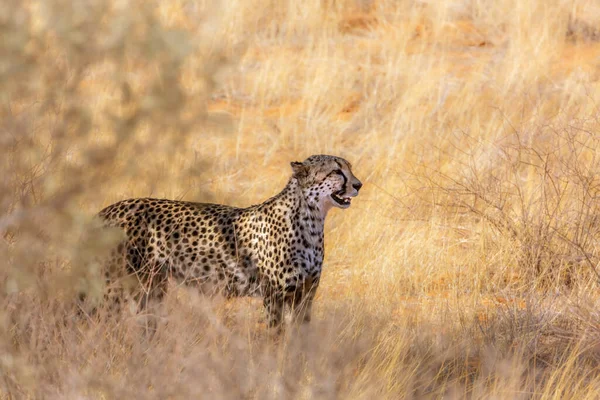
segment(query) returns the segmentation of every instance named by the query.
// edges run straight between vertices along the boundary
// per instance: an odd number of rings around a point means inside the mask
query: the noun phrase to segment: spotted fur
[[[352,173],[350,164],[342,158],[324,155],[314,155],[302,162],[292,162],[293,175],[280,193],[260,204],[244,208],[237,208],[224,205],[199,203],[147,198],[125,200],[109,206],[98,213],[107,225],[121,228],[126,233],[126,240],[120,244],[110,264],[114,279],[115,265],[127,265],[122,269],[142,283],[146,294],[159,297],[163,294],[169,277],[186,284],[197,286],[203,293],[221,292],[227,296],[263,296],[270,326],[281,326],[284,305],[289,305],[297,319],[309,322],[312,303],[320,279],[324,255],[324,224],[327,213],[333,207],[346,208],[350,206],[350,199],[358,194],[362,184]]]

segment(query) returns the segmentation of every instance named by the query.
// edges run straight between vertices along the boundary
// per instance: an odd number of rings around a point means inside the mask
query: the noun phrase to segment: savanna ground
[[[0,389],[3,398],[499,398],[598,398],[600,394],[600,118],[600,7],[595,0],[409,0],[205,1],[5,0],[0,10],[0,232],[0,303]],[[348,211],[332,210],[326,224],[326,260],[312,324],[275,338],[261,322],[260,300],[207,299],[189,290],[173,288],[164,301],[139,314],[99,312],[88,318],[78,315],[74,299],[81,290],[94,300],[103,296],[97,255],[106,254],[117,239],[110,233],[90,229],[94,212],[122,198],[152,196],[249,206],[279,192],[290,175],[289,163],[319,152],[347,157],[365,186]]]

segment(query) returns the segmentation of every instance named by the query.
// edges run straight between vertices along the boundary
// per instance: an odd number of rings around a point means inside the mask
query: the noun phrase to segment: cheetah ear
[[[300,179],[305,178],[308,174],[308,169],[303,163],[299,162],[291,162],[291,166],[293,171],[293,176]]]

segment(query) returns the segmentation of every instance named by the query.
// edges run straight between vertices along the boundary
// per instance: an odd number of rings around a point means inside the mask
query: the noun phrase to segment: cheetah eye
[[[332,171],[326,176],[328,177],[335,174],[342,176],[342,178],[346,179],[346,178],[341,169],[337,169]]]

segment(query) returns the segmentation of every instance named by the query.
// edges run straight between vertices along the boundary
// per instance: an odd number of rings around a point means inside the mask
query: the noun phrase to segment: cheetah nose
[[[357,191],[359,191],[363,185],[361,182],[357,182],[352,185]]]

